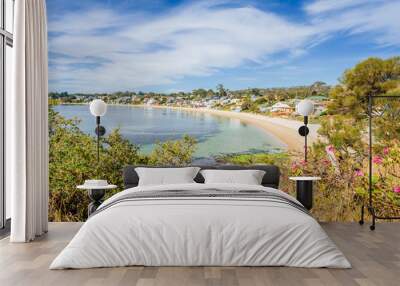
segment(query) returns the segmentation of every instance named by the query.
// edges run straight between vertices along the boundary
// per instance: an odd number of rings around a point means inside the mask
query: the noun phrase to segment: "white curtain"
[[[13,94],[6,99],[7,110],[6,115],[6,185],[11,191],[11,233],[10,242],[28,242],[48,231],[48,225],[48,73],[47,44],[47,25],[45,0],[15,0],[14,47]]]

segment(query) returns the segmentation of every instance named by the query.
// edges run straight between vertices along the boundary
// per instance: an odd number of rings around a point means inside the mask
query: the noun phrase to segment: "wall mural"
[[[328,3],[321,1],[293,1],[286,3],[259,1],[118,1],[95,0],[79,1],[57,0],[47,2],[49,39],[50,203],[49,216],[52,221],[77,221],[85,219],[88,200],[85,192],[75,186],[91,178],[105,179],[119,187],[108,195],[123,190],[121,168],[128,164],[158,165],[219,164],[276,164],[282,169],[281,189],[293,194],[295,185],[287,178],[297,175],[318,176],[312,213],[321,221],[352,221],[360,219],[360,206],[368,201],[368,96],[395,96],[400,94],[400,70],[398,22],[395,12],[400,10],[400,4],[394,0],[378,3]],[[375,99],[373,109],[373,152],[372,197],[378,213],[395,216],[400,214],[400,100],[394,97]],[[298,134],[298,128],[303,125],[303,116],[295,107],[305,98],[313,103],[313,112],[308,118],[308,160],[304,160],[304,138]],[[98,161],[97,154],[96,120],[89,110],[89,103],[95,99],[102,99],[107,105],[107,112],[100,118],[106,132],[100,139]]]

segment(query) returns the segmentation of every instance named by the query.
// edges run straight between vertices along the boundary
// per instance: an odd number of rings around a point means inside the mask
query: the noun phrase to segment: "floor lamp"
[[[295,181],[296,181],[296,197],[299,202],[301,202],[309,211],[312,207],[313,203],[313,181],[319,180],[321,178],[317,177],[307,176],[304,173],[303,176],[293,177],[288,178]],[[304,137],[305,141],[304,148],[304,161],[307,162],[307,155],[308,151],[307,140],[307,135],[309,134],[309,130],[307,126],[308,124],[308,116],[313,113],[314,109],[314,105],[312,101],[308,100],[302,100],[297,104],[296,108],[296,112],[304,117],[304,125],[300,127],[298,131],[300,135]]]
[[[100,117],[104,116],[105,115],[107,110],[107,106],[105,102],[104,101],[99,99],[94,99],[90,104],[90,111],[92,115],[96,117],[96,125],[95,132],[97,136],[97,161],[99,164],[100,146],[100,137],[104,135],[106,131],[105,127],[101,126],[100,123]]]
[[[300,135],[304,137],[305,141],[304,149],[305,161],[306,163],[307,161],[307,153],[308,149],[307,142],[307,136],[309,133],[309,128],[307,127],[308,123],[308,116],[314,112],[314,103],[310,100],[304,99],[297,104],[296,109],[297,113],[303,116],[304,116],[304,125],[300,127],[298,131]]]
[[[105,115],[107,110],[107,106],[104,101],[99,99],[94,99],[90,104],[90,111],[92,115],[96,117],[96,124],[95,133],[97,136],[97,163],[99,166],[100,158],[100,137],[104,135],[106,131],[104,127],[100,125],[100,118]],[[93,213],[94,213],[99,206],[102,202],[105,194],[106,189],[110,188],[108,184],[105,186],[94,185],[90,187],[84,186],[82,187],[86,189],[91,202],[88,206],[88,217]],[[99,184],[99,183],[103,184],[104,180],[91,180]],[[86,180],[85,183],[86,186]]]

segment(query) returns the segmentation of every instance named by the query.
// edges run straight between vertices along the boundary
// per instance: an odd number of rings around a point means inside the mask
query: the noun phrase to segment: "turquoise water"
[[[233,119],[197,112],[185,111],[170,109],[151,108],[128,106],[108,106],[107,114],[101,119],[101,124],[105,127],[108,132],[115,128],[120,128],[121,134],[132,142],[141,146],[142,153],[148,153],[153,149],[155,142],[180,139],[185,134],[195,137],[199,142],[195,156],[199,158],[203,157],[208,158],[216,155],[236,153],[273,152],[279,150],[286,149],[286,145],[273,136],[254,126],[244,123],[237,119]],[[75,117],[81,120],[79,127],[83,131],[94,136],[95,118],[89,113],[89,106],[85,105],[57,105],[54,109],[66,118],[71,118]]]

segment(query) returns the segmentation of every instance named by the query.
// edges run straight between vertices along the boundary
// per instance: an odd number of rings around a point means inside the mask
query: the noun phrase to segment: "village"
[[[250,107],[246,107],[248,106],[246,99],[226,97],[221,97],[223,98],[215,97],[208,99],[203,99],[193,100],[182,97],[170,98],[165,101],[154,98],[146,98],[142,100],[139,98],[134,97],[130,100],[134,103],[141,103],[147,106],[164,106],[179,107],[198,108],[217,109],[237,112],[248,111],[255,113],[270,114],[268,115],[283,116],[297,115],[295,107],[301,99],[293,99],[286,101],[279,101],[272,104],[265,103],[260,105],[255,104],[259,98],[255,96],[250,96]],[[314,116],[323,115],[326,110],[327,105],[329,101],[326,96],[311,96],[306,98],[314,103]]]
[[[274,116],[294,118],[298,115],[295,108],[298,102],[303,99],[311,100],[314,104],[314,117],[318,117],[325,114],[329,100],[328,96],[330,87],[322,82],[317,82],[309,86],[282,88],[275,88],[261,89],[251,88],[244,90],[231,91],[219,84],[214,92],[214,90],[197,89],[190,92],[180,92],[167,94],[163,93],[147,92],[117,92],[109,94],[79,94],[57,93],[50,93],[49,98],[59,104],[86,104],[99,97],[109,104],[128,105],[138,105],[150,107],[155,106],[184,107],[182,108],[200,108],[240,112],[247,112]]]

